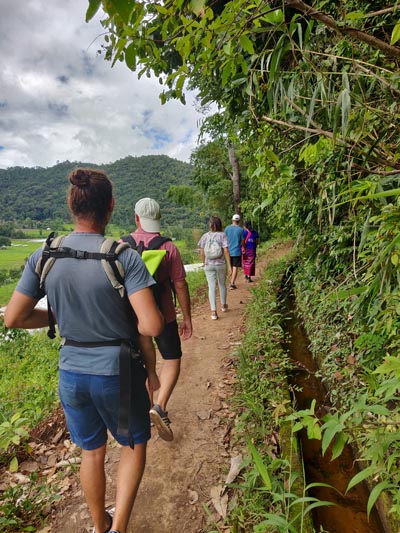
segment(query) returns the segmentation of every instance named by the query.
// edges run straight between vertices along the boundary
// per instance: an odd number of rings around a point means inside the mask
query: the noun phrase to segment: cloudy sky
[[[158,95],[161,88],[158,81],[144,77],[138,81],[137,75],[119,63],[113,67],[96,53],[102,40],[99,36],[103,32],[99,14],[89,23],[84,22],[88,0],[0,0],[0,168],[15,166],[52,166],[58,161],[81,161],[101,164],[111,162],[129,155],[165,154],[187,162],[191,152],[195,148],[201,116],[195,109],[193,98],[187,98],[186,107],[176,101],[161,105]]]

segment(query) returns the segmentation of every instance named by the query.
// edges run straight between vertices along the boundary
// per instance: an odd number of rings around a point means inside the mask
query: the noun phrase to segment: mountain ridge
[[[57,219],[67,223],[71,219],[66,202],[66,193],[69,184],[67,178],[70,171],[78,167],[98,168],[104,170],[113,182],[116,202],[112,222],[122,226],[131,226],[133,222],[133,211],[136,201],[143,197],[151,197],[157,200],[161,206],[163,225],[195,225],[199,222],[197,214],[187,207],[178,206],[166,194],[171,185],[191,185],[192,165],[165,155],[148,155],[146,156],[128,156],[111,163],[103,164],[63,161],[51,167],[11,167],[7,169],[0,169],[0,218],[5,221],[25,222],[30,220],[40,222]]]

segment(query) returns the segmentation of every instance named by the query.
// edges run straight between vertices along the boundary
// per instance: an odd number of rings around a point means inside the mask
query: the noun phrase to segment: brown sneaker
[[[173,441],[173,433],[170,427],[171,422],[168,417],[168,413],[162,410],[158,404],[156,404],[149,410],[150,418],[157,430],[160,437],[161,438],[166,441]]]

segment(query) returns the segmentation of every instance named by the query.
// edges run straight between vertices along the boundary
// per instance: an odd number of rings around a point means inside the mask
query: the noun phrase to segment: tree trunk
[[[240,214],[240,210],[239,206],[240,202],[240,173],[239,164],[235,152],[233,144],[229,144],[228,147],[229,159],[231,164],[232,170],[231,178],[232,180],[233,196],[235,214],[236,213]]]

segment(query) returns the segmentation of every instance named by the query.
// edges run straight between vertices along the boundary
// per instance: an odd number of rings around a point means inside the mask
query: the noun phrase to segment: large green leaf
[[[88,8],[86,12],[86,22],[89,22],[95,15],[99,9],[102,3],[102,0],[89,0],[89,4]]]
[[[367,513],[368,517],[369,517],[373,507],[375,504],[377,500],[383,491],[391,487],[396,488],[393,484],[386,480],[377,484],[372,490],[369,496],[368,502],[367,505]]]
[[[244,51],[245,51],[250,54],[253,54],[254,52],[254,47],[252,42],[247,35],[243,34],[239,37],[239,40],[240,44]]]
[[[252,442],[247,438],[247,444],[249,448],[254,462],[257,470],[263,480],[265,486],[268,490],[272,490],[272,486],[269,474],[260,454]]]
[[[369,466],[358,473],[351,479],[346,489],[346,493],[353,487],[359,483],[365,480],[370,476],[376,473],[376,466]]]
[[[125,24],[129,23],[133,9],[134,9],[136,4],[135,0],[108,0],[114,7],[116,11],[119,15]]]
[[[400,22],[399,20],[393,29],[391,37],[391,44],[393,45],[400,40]]]

